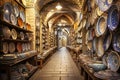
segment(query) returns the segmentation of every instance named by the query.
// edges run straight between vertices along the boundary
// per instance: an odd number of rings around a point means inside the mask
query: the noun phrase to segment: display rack
[[[40,18],[38,17],[36,17],[36,49],[39,54],[40,52]]]
[[[32,44],[33,38],[33,32],[31,28],[31,25],[28,26],[26,22],[27,21],[23,21],[25,25],[24,27],[17,24],[13,24],[12,21],[6,22],[4,19],[3,12],[0,16],[0,31],[1,29],[0,36],[0,53],[1,51],[0,58],[0,75],[2,80],[6,79],[9,80],[13,80],[13,78],[17,80],[18,76],[20,78],[29,79],[29,77],[33,75],[34,72],[38,69],[36,61],[37,56],[37,52],[33,50],[33,46],[32,48],[33,42]],[[23,11],[22,17],[25,20],[26,15],[23,16],[24,13],[25,15],[25,6],[20,2],[16,0],[8,0],[6,1],[2,0],[0,3],[3,7],[7,2],[8,6],[10,4],[13,6],[18,5],[17,6],[19,11]],[[18,21],[18,17],[20,17],[20,15],[19,14],[16,18]],[[29,67],[31,66],[30,70],[28,69],[28,65]],[[25,74],[22,72],[24,72],[25,69],[26,77]],[[2,8],[2,11],[4,11],[4,8]],[[14,15],[14,19],[10,19],[13,20],[15,19],[15,16]],[[10,13],[14,13],[14,10],[13,12]],[[22,67],[19,66],[23,65],[22,66]],[[11,7],[13,8],[15,7]],[[10,17],[9,15],[8,17]],[[13,29],[13,33],[12,31]],[[15,73],[17,74],[14,74]],[[24,75],[21,75],[22,74]],[[2,76],[3,75],[5,76]]]

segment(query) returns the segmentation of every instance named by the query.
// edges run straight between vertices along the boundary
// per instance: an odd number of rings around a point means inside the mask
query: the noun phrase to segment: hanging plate
[[[24,11],[20,11],[20,18],[21,18],[24,23],[25,21],[25,15]]]
[[[24,24],[21,18],[19,17],[17,21],[18,22],[18,26],[21,28],[25,27],[24,26]]]
[[[96,43],[97,48],[96,52],[98,57],[102,57],[104,53],[103,42],[103,37],[99,37],[98,40],[97,45]]]
[[[16,17],[20,16],[19,15],[19,10],[17,5],[15,5],[14,8],[14,12]]]
[[[109,52],[105,52],[105,53],[102,58],[102,60],[103,64],[107,66],[108,65],[107,60]]]
[[[25,43],[22,43],[22,51],[24,52],[26,50],[25,45]]]
[[[18,52],[22,52],[22,44],[21,43],[17,43],[17,50]]]
[[[113,51],[111,51],[108,55],[108,59],[107,57],[108,61],[107,59],[108,64],[108,68],[110,68],[110,70],[115,71],[117,71],[119,69],[120,65],[120,57],[117,52]]]
[[[106,24],[107,22],[106,17],[102,16],[98,19],[98,21],[96,27],[96,34],[99,34],[97,35],[98,37],[104,34],[106,30],[107,26]]]
[[[3,42],[3,53],[8,53],[8,43],[7,42]]]
[[[120,52],[120,33],[116,33],[113,37],[113,47],[115,51]]]
[[[11,32],[12,39],[16,40],[17,38],[17,33],[15,29],[12,29]]]
[[[17,19],[14,13],[11,13],[10,16],[10,20],[13,25],[16,25],[17,23]]]
[[[109,9],[112,4],[113,0],[98,0],[98,5],[101,11],[107,11]]]
[[[108,28],[112,31],[116,29],[119,23],[119,13],[118,9],[116,5],[112,5],[109,10],[108,14],[107,25],[108,23]]]
[[[23,32],[20,32],[21,41],[22,40],[24,40],[25,36]]]
[[[12,41],[10,44],[9,42],[9,52],[12,53],[15,51],[15,45]]]
[[[10,29],[6,26],[4,26],[3,29],[2,28],[4,38],[9,39],[11,35],[11,33]]]
[[[108,50],[109,47],[111,43],[112,39],[112,34],[108,29],[107,32],[105,34],[103,43],[104,47],[105,52],[107,50]]]
[[[12,11],[13,13],[13,7],[11,3],[9,2],[8,2],[4,4],[3,7],[3,20],[7,22],[10,22],[10,15]]]

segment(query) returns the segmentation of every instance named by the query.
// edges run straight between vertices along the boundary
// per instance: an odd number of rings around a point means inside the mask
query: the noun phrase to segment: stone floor
[[[63,48],[61,48],[54,54],[43,68],[38,70],[31,78],[30,80],[82,80],[80,76],[80,75],[79,71],[70,55],[68,51],[64,46]]]

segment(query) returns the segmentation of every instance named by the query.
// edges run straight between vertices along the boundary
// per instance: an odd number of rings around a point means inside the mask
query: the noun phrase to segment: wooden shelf
[[[8,26],[17,30],[25,32],[34,33],[32,31],[21,28],[20,27],[7,22],[2,20],[0,20],[0,23],[4,25]]]
[[[31,40],[25,40],[15,39],[17,40],[9,39],[2,39],[2,41],[6,41],[15,42],[31,42]]]
[[[19,63],[31,58],[38,55],[37,54],[37,53],[34,54],[29,56],[22,59],[19,59],[19,58],[13,61],[14,62],[6,63],[1,63],[0,66],[13,66]]]

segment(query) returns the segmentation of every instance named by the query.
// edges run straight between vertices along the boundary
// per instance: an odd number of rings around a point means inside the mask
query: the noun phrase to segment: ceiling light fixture
[[[62,7],[59,2],[56,7],[57,10],[61,10],[62,8]]]

